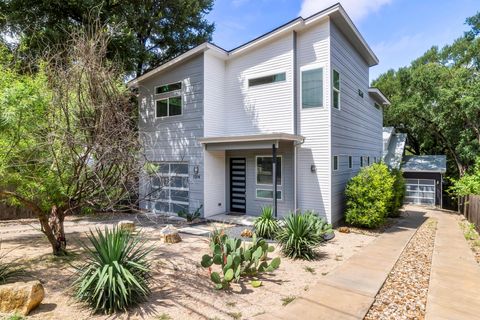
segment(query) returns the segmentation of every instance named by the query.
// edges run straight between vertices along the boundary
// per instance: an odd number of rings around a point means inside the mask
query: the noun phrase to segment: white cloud
[[[305,18],[339,2],[344,8],[349,16],[356,22],[358,22],[369,14],[377,11],[383,6],[388,4],[392,2],[393,0],[325,0],[303,0],[300,11],[299,15]]]

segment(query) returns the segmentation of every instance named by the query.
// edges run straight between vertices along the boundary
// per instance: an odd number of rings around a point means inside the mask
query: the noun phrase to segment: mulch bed
[[[425,315],[426,305],[430,276],[432,256],[436,231],[437,220],[431,218],[422,224],[410,241],[400,256],[399,259],[390,273],[381,289],[378,293],[372,306],[364,319],[368,320],[381,319],[424,319]]]

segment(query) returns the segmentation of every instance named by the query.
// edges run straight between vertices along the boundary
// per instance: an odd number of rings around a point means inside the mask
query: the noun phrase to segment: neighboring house
[[[171,177],[171,182],[161,193],[151,192],[160,184],[159,180],[142,177],[141,205],[144,209],[162,212],[192,211],[202,205],[204,217],[223,213],[235,212],[258,215],[262,206],[273,205],[279,216],[298,209],[314,210],[334,223],[342,218],[344,209],[344,191],[346,182],[362,168],[382,158],[382,110],[389,102],[378,89],[369,87],[369,68],[378,64],[378,60],[341,6],[337,4],[305,19],[299,17],[229,52],[210,43],[202,44],[132,81],[130,85],[138,88],[140,109],[139,129],[145,143],[148,162],[159,163],[162,176]]]
[[[442,206],[443,200],[442,196],[443,192],[443,176],[446,171],[446,155],[405,156],[404,153],[407,135],[404,133],[396,133],[394,127],[385,127],[383,130],[384,150],[383,155],[383,160],[390,168],[401,169],[406,183],[406,190],[405,203],[436,206]]]

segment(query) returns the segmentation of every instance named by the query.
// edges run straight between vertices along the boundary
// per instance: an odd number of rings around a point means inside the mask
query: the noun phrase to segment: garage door
[[[183,163],[171,162],[169,163],[163,163],[159,164],[157,173],[152,176],[150,196],[150,199],[154,204],[155,211],[159,213],[177,213],[181,211],[188,211],[189,207],[189,168],[188,163]]]
[[[405,202],[412,204],[431,205],[435,205],[435,180],[425,179],[406,179],[406,193]]]

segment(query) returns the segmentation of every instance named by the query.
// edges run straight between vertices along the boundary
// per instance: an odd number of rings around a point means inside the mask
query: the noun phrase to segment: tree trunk
[[[66,255],[66,241],[64,229],[64,223],[65,215],[64,210],[54,205],[51,210],[50,215],[47,222],[48,228],[45,228],[42,223],[42,228],[47,236],[52,246],[54,255]],[[50,232],[50,236],[46,234]]]

